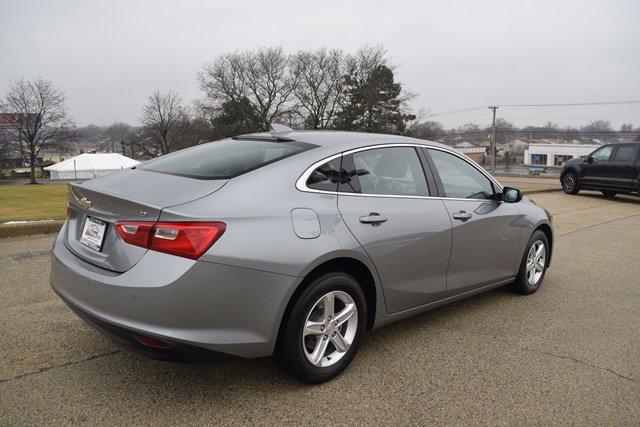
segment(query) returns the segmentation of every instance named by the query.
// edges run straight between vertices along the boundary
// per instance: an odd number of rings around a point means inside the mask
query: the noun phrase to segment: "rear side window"
[[[623,161],[631,163],[631,162],[635,161],[636,156],[637,152],[637,148],[632,145],[620,145],[617,150],[614,156],[613,161]]]
[[[145,163],[138,167],[141,169],[156,172],[201,179],[229,179],[258,168],[315,147],[314,145],[293,141],[282,142],[277,141],[250,139],[227,139],[201,145],[166,155]]]
[[[307,180],[306,184],[308,188],[312,189],[335,192],[337,189],[340,177],[340,169],[342,156],[325,163],[313,171]]]
[[[359,151],[345,157],[343,161],[344,178],[339,191],[366,194],[397,196],[428,196],[428,188],[423,169],[415,149],[411,147],[393,147],[391,148],[382,148]]]

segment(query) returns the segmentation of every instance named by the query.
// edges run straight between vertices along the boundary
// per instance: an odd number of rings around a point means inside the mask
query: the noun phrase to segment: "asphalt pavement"
[[[282,423],[299,424],[497,423],[504,424],[639,424],[640,416],[640,199],[631,197],[609,200],[593,192],[570,197],[560,192],[534,194],[533,199],[554,214],[556,237],[553,263],[540,290],[532,296],[521,296],[497,289],[368,333],[358,356],[344,374],[327,384],[307,386],[279,372],[270,359],[234,360],[201,365],[179,364],[150,360],[123,350],[85,325],[54,294],[48,286],[49,252],[54,236],[46,235],[0,239],[0,424],[58,424],[65,423],[124,424]]]

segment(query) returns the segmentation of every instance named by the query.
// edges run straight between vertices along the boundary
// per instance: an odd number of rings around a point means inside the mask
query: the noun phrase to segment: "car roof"
[[[443,147],[450,148],[442,144],[432,141],[397,135],[359,132],[325,130],[299,130],[275,134],[266,132],[247,135],[243,136],[272,138],[275,136],[324,147],[332,146],[337,147],[341,145],[349,146],[353,146],[360,142],[364,145],[404,143],[419,144],[430,146]]]

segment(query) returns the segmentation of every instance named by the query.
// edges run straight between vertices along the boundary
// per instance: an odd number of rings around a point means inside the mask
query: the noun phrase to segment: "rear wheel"
[[[328,272],[315,279],[296,300],[282,329],[274,354],[275,361],[280,368],[306,382],[316,384],[330,380],[342,372],[355,357],[366,325],[367,309],[363,292],[358,282],[350,275],[340,272]]]
[[[612,198],[616,196],[617,192],[608,190],[602,190],[602,194],[606,197],[608,198]]]
[[[546,272],[549,253],[549,245],[547,236],[542,230],[536,230],[532,235],[529,240],[523,255],[519,272],[514,282],[508,285],[509,289],[520,294],[530,294],[535,292],[541,285]]]
[[[580,190],[578,181],[577,176],[574,172],[567,172],[562,179],[562,186],[565,193],[573,195],[577,194]]]

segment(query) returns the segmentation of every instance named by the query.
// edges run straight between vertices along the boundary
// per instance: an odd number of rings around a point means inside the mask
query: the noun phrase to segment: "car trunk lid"
[[[134,169],[130,169],[114,174],[81,183],[69,184],[69,214],[65,239],[66,246],[77,256],[90,263],[117,272],[123,272],[131,268],[140,260],[147,250],[124,242],[116,232],[115,223],[122,220],[131,221],[157,221],[163,208],[177,205],[195,200],[219,190],[227,181],[223,180],[215,180],[195,179]],[[87,222],[87,217],[99,224],[104,224],[104,234],[101,247],[90,247],[82,242],[83,231]]]

